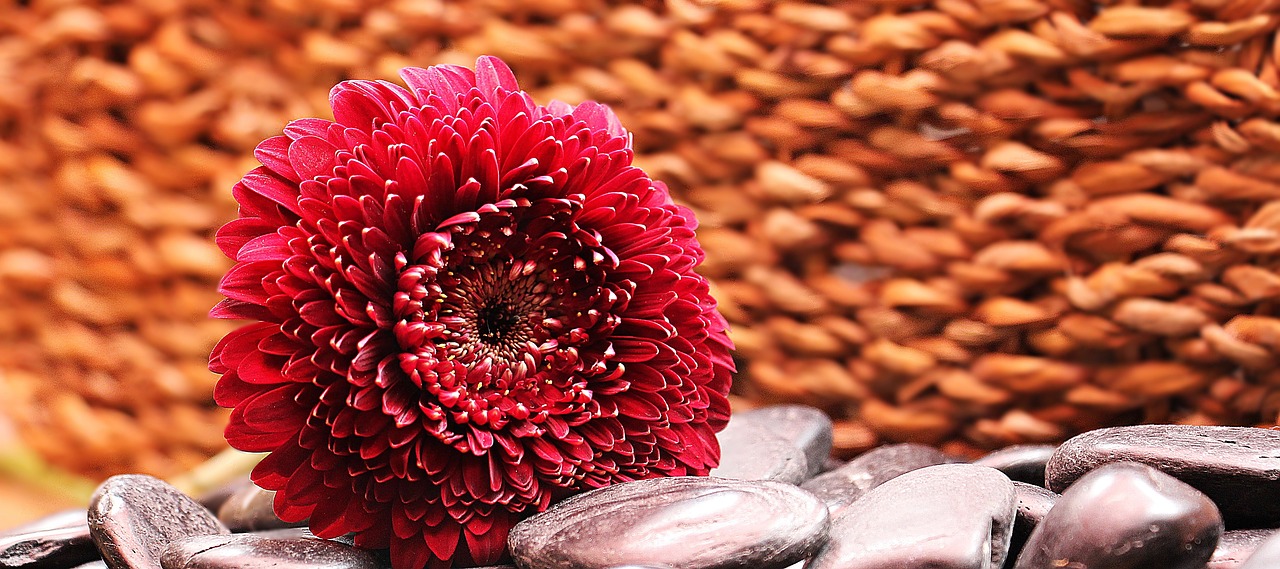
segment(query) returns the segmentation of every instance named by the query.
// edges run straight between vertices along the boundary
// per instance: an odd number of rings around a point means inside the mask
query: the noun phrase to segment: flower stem
[[[97,486],[95,482],[77,475],[52,467],[33,451],[19,445],[10,445],[0,449],[0,478],[5,478],[39,490],[51,496],[65,498],[70,502],[85,505]]]
[[[187,472],[171,478],[168,482],[183,492],[191,496],[198,496],[221,487],[240,477],[247,475],[266,454],[262,453],[247,453],[228,448]]]

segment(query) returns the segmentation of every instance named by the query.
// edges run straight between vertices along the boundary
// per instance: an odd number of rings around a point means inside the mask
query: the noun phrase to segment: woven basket
[[[129,470],[166,474],[186,468],[220,447],[223,412],[213,407],[206,352],[230,325],[205,318],[226,263],[211,242],[211,231],[235,214],[228,188],[252,164],[251,147],[295,117],[327,115],[327,89],[344,78],[393,78],[400,66],[469,62],[484,52],[505,58],[539,101],[595,99],[612,105],[635,135],[639,163],[700,213],[708,274],[740,348],[739,404],[797,401],[818,405],[837,418],[837,452],[848,455],[883,441],[924,441],[962,454],[1019,442],[1053,441],[1097,426],[1148,421],[1212,424],[1272,424],[1280,408],[1277,256],[1280,243],[1280,79],[1277,69],[1280,4],[1269,0],[1098,3],[1074,0],[793,1],[415,0],[236,0],[76,2],[0,0],[0,366],[5,406],[29,444],[59,464],[97,476]]]

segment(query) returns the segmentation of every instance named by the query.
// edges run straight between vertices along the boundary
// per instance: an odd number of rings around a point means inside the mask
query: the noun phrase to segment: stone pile
[[[830,447],[831,423],[816,409],[783,406],[735,416],[731,424],[745,432],[772,432],[772,437],[724,436],[726,462],[716,474],[742,473],[740,477],[675,477],[624,483],[570,497],[515,526],[508,541],[513,564],[522,569],[602,569],[628,567],[694,569],[849,569],[853,568],[1038,569],[1081,567],[1092,569],[1267,569],[1280,566],[1280,490],[1280,431],[1251,428],[1155,425],[1097,430],[1072,439],[1056,448],[1039,445],[1011,448],[971,463],[916,444],[885,445],[846,463],[824,464],[817,476],[809,474],[807,456],[825,457]],[[152,477],[124,474],[110,479],[100,487],[88,510],[61,515],[0,535],[0,568],[83,569],[390,569],[386,552],[361,550],[345,539],[325,540],[278,520],[270,511],[271,494],[243,481],[197,502]],[[763,464],[749,471],[739,461]]]
[[[345,77],[394,79],[400,66],[471,62],[481,52],[505,58],[539,101],[597,99],[613,106],[634,134],[639,162],[700,214],[707,264],[744,365],[738,393],[755,402],[799,401],[822,407],[835,418],[835,449],[846,458],[884,442],[925,441],[971,456],[1010,444],[1058,441],[1075,433],[1121,423],[1271,424],[1280,410],[1276,381],[1280,231],[1280,74],[1277,70],[1277,7],[1262,0],[1114,3],[1048,0],[781,0],[234,0],[0,0],[0,314],[0,363],[7,405],[28,443],[62,466],[99,476],[117,472],[175,473],[217,449],[221,412],[213,408],[204,357],[228,324],[205,318],[226,263],[212,246],[211,232],[234,215],[229,186],[252,165],[251,147],[295,117],[326,116],[328,88]]]

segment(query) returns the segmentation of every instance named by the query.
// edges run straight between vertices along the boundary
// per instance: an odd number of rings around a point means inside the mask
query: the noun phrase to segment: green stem
[[[57,497],[64,497],[75,503],[86,504],[98,484],[86,478],[50,466],[38,455],[29,449],[19,446],[7,446],[0,449],[0,478],[7,478]]]

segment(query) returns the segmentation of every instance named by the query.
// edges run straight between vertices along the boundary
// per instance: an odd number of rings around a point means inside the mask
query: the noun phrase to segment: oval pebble
[[[821,471],[830,455],[833,444],[833,423],[827,414],[820,410],[811,406],[795,404],[786,404],[761,407],[736,414],[732,420],[747,421],[762,424],[773,433],[783,438],[801,450],[805,455],[808,468],[807,477],[811,477]]]
[[[185,538],[169,544],[161,556],[162,569],[390,569],[373,552],[333,541],[313,537],[285,538],[266,537],[251,533],[226,535],[208,535]]]
[[[1252,554],[1268,539],[1279,532],[1274,529],[1251,529],[1247,530],[1233,530],[1224,532],[1207,564],[1205,569],[1239,569]]]
[[[1205,493],[1218,505],[1227,527],[1235,529],[1280,527],[1280,431],[1259,428],[1174,425],[1142,425],[1101,429],[1079,435],[1062,444],[1046,466],[1047,485],[1052,490],[1060,492],[1086,473],[1105,464],[1116,462],[1135,462],[1149,465],[1181,480]]]
[[[104,560],[111,569],[161,569],[160,557],[166,545],[173,541],[189,537],[230,533],[207,509],[169,484],[152,476],[131,474],[113,476],[100,485],[90,500],[87,519],[91,535]]]
[[[780,569],[808,557],[824,543],[828,522],[827,509],[815,498],[792,485],[770,481],[744,481],[703,477],[669,477],[622,483],[576,495],[514,526],[507,544],[517,565],[525,569],[603,569],[624,565],[667,566],[685,569]]]
[[[250,484],[238,488],[224,500],[217,512],[217,518],[233,532],[245,532],[284,528],[303,527],[307,525],[307,521],[292,523],[284,521],[277,517],[273,509],[274,491],[266,490],[255,485]]]
[[[1209,559],[1223,530],[1222,522],[1217,508],[1209,498],[1194,488],[1149,466],[1135,463],[1113,463],[1090,472],[1067,489],[1033,532],[1017,562],[1016,569],[1041,569],[1049,567],[1077,567],[1119,569],[1201,569]]]
[[[911,471],[881,484],[847,507],[833,520],[828,544],[805,568],[810,569],[883,569],[887,568],[986,569],[1001,566],[1007,553],[1015,514],[1015,494],[1011,481],[998,470],[966,464],[942,464]]]
[[[22,533],[0,536],[0,568],[36,568],[45,569],[68,568],[98,559],[99,555],[90,534],[87,524],[81,521],[81,524],[68,527],[45,529]]]
[[[1056,503],[1059,495],[1039,486],[1019,481],[1012,481],[1017,503],[1017,507],[1008,556],[1005,563],[1009,565],[1010,558],[1015,559],[1023,549],[1031,534]]]
[[[254,484],[248,475],[244,475],[236,478],[231,481],[209,490],[195,497],[196,501],[212,512],[217,513],[225,502],[233,495],[246,486],[254,486]]]
[[[937,449],[923,445],[910,443],[882,446],[867,452],[847,463],[801,484],[801,488],[812,493],[827,504],[833,516],[874,488],[900,475],[922,468],[947,463],[947,457]]]
[[[1275,569],[1280,567],[1280,532],[1270,536],[1256,548],[1240,568],[1241,569]]]
[[[721,449],[720,464],[709,472],[712,477],[749,481],[770,480],[798,485],[808,479],[810,470],[804,451],[785,438],[776,434],[763,423],[735,416],[724,430],[716,435]]]
[[[1046,464],[1056,450],[1057,445],[1014,445],[988,454],[974,461],[973,464],[995,468],[1003,472],[1012,480],[1041,486],[1045,486],[1045,472]]]

